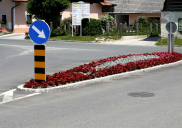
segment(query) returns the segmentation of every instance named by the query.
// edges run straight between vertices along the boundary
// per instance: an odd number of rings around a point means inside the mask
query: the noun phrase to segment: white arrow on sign
[[[33,29],[40,35],[38,37],[42,38],[46,38],[43,30],[41,31],[39,31],[33,24],[32,29]]]

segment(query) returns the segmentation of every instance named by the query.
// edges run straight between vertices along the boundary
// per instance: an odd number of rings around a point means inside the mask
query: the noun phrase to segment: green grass
[[[53,40],[69,40],[82,41],[95,41],[95,38],[97,37],[93,36],[73,36],[73,37],[70,35],[66,35],[68,36],[59,36],[51,37],[48,39]]]
[[[162,39],[159,39],[157,43],[155,44],[159,46],[160,45],[167,45],[168,39],[166,38]],[[182,46],[182,39],[175,38],[174,41],[174,45],[181,46]]]
[[[4,35],[11,34],[10,32],[4,32]]]

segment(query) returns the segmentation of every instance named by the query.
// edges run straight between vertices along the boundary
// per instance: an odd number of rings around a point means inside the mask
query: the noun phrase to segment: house
[[[181,16],[182,12],[182,1],[180,0],[165,0],[164,7],[161,13],[161,37],[168,37],[168,33],[169,33],[166,29],[166,24],[169,22],[173,22],[175,23],[177,27],[177,31],[175,33],[174,31],[174,36],[180,38],[182,38],[182,14]]]
[[[90,4],[90,18],[93,18],[97,19],[102,15],[104,15],[109,14],[114,16],[117,27],[118,28],[120,23],[125,23],[125,22],[129,25],[140,17],[150,18],[161,19],[161,10],[163,9],[164,3],[165,0],[82,0],[85,2],[89,2]],[[3,31],[7,31],[17,33],[23,33],[28,32],[30,25],[27,21],[31,19],[31,15],[29,15],[26,11],[26,7],[25,3],[29,0],[0,0],[0,20],[6,21],[2,26]],[[72,7],[70,2],[70,8],[62,12],[60,12],[60,21],[71,16],[72,12]],[[71,0],[71,2],[77,2],[80,0]]]
[[[147,18],[151,18],[151,17],[156,19],[160,19],[161,17],[161,10],[163,9],[164,1],[166,0],[106,0],[111,4],[117,4],[117,6],[114,6],[114,8],[107,11],[105,13],[111,14],[111,15],[115,16],[115,21],[117,24],[117,28],[118,28],[120,23],[125,23],[125,21],[128,25],[130,24],[136,20],[140,17]]]
[[[3,22],[1,26],[1,29],[4,31],[16,33],[24,33],[29,31],[30,24],[27,21],[33,20],[34,21],[36,20],[31,18],[33,17],[27,13],[26,8],[26,4],[28,0],[0,0],[0,20],[4,21]],[[84,0],[84,2],[89,2],[90,4],[90,18],[93,18],[98,19],[102,14],[102,7],[111,6],[113,6],[106,1],[108,0]],[[60,12],[60,21],[65,19],[66,18],[70,17],[70,16],[72,12],[72,7],[70,4],[70,8],[62,12]],[[78,0],[71,0],[71,2],[78,2]]]

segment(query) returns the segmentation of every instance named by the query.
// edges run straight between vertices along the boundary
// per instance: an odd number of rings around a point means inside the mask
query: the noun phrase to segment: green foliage
[[[106,33],[105,38],[108,39],[115,39],[113,40],[121,39],[119,30],[114,28],[114,29],[109,32]]]
[[[157,43],[155,44],[158,45],[167,45],[168,39],[166,38],[162,39],[159,39]],[[182,46],[182,39],[180,39],[176,37],[174,39],[174,45],[178,46]]]
[[[51,34],[51,37],[62,36],[66,36],[70,35],[67,30],[64,30],[60,28],[56,29],[54,29]]]
[[[59,21],[60,19],[59,20],[60,12],[61,12],[68,8],[70,4],[70,1],[68,0],[28,0],[27,7],[27,12],[32,15],[37,19],[41,19],[45,20],[49,25],[51,21],[52,23],[53,21],[53,25],[56,25]],[[54,27],[55,28],[57,26],[54,26]]]
[[[27,20],[26,24],[27,23],[28,24],[32,24],[32,20]]]
[[[66,18],[63,20],[61,21],[64,23],[68,23],[68,22],[72,24],[72,16],[67,18]]]
[[[139,18],[137,21],[133,22],[131,22],[132,26],[131,24],[130,29],[126,29],[123,25],[123,36],[136,35],[136,23],[138,23],[138,25],[139,33],[137,34],[141,35],[156,36],[158,36],[160,34],[160,20],[158,20],[151,18],[146,18],[148,19],[143,18]],[[150,29],[150,25],[152,22],[152,33],[153,34],[149,35]],[[156,22],[158,25],[158,30],[159,32],[156,32]]]
[[[102,32],[102,28],[101,21],[96,19],[90,19],[90,24],[88,20],[87,21],[85,24],[86,24],[84,28],[82,30],[83,35],[89,35],[93,36],[96,35],[100,35]]]
[[[1,25],[2,24],[6,24],[7,22],[7,20],[3,21],[4,20],[0,20]]]
[[[111,15],[103,15],[98,19],[101,20],[103,30],[104,29],[106,29],[106,23],[109,23],[110,24],[110,28],[112,28],[113,25],[115,20]]]

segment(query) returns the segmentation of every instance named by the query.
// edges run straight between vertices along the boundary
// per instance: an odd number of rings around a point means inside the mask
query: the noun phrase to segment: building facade
[[[116,4],[118,5],[114,7],[113,12],[106,12],[115,15],[115,22],[117,23],[117,27],[119,27],[119,23],[125,23],[125,21],[128,25],[130,24],[139,18],[139,17],[148,18],[153,17],[151,18],[160,19],[161,17],[161,10],[163,9],[164,1],[166,0],[109,0],[107,1],[111,4]]]
[[[182,39],[182,1],[180,0],[165,0],[164,7],[161,13],[161,37],[168,37],[168,33],[169,33],[166,29],[166,24],[169,22],[173,22],[175,23],[177,27],[177,31],[175,33],[174,31],[174,36]]]
[[[166,0],[82,0],[85,2],[90,2],[90,17],[93,18],[98,19],[101,15],[110,14],[114,16],[115,18],[115,22],[117,23],[117,27],[118,29],[120,23],[125,23],[125,22],[129,25],[133,20],[133,22],[139,18],[140,17],[149,18],[147,17],[152,17],[158,19],[162,18],[161,17],[161,10],[163,9],[164,1]],[[3,29],[3,31],[7,31],[17,33],[23,33],[28,32],[30,25],[27,21],[31,20],[35,22],[35,19],[32,19],[31,15],[28,14],[26,10],[26,4],[28,0],[0,0],[0,20],[2,20],[6,22],[1,25],[1,29]],[[70,5],[70,8],[62,12],[60,12],[60,21],[71,16],[72,12],[72,5]],[[76,0],[71,0],[71,2],[79,2]]]

